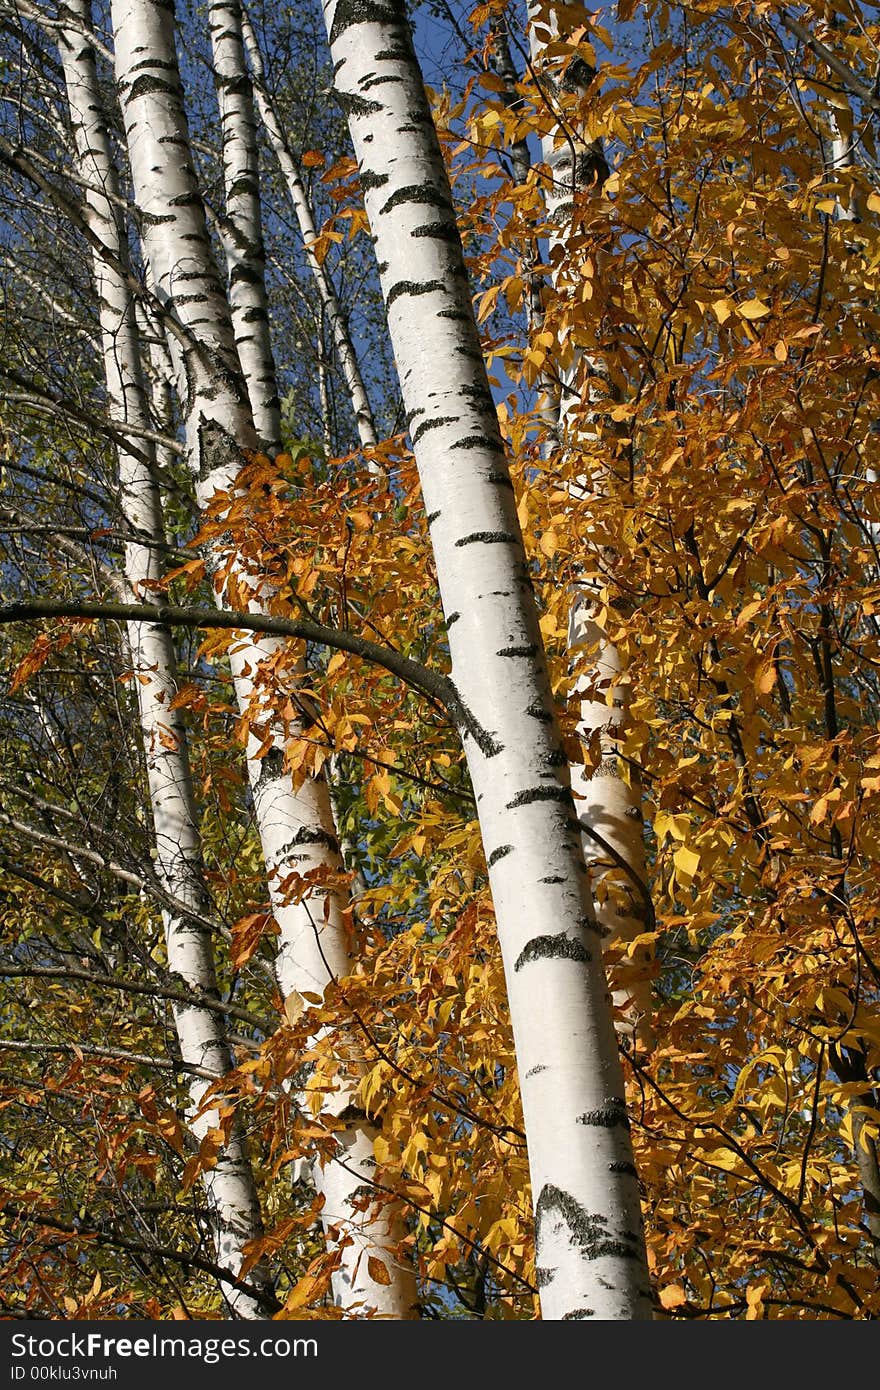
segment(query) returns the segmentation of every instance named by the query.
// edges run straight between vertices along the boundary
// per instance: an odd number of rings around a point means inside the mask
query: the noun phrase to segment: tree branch
[[[495,745],[491,735],[480,727],[464,704],[450,679],[391,649],[369,639],[308,620],[282,618],[233,610],[227,611],[201,607],[185,608],[164,604],[150,605],[46,599],[31,600],[0,606],[0,625],[16,622],[32,622],[55,617],[116,620],[124,622],[143,622],[190,628],[224,629],[268,634],[322,644],[359,657],[386,670],[420,693],[443,704],[460,733],[469,733],[486,747]]]

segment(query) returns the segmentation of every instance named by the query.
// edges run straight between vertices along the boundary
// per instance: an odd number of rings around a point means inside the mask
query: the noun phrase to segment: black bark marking
[[[637,1171],[633,1163],[626,1161],[617,1161],[609,1164],[609,1172],[623,1174],[636,1178],[638,1177]]]
[[[449,223],[439,222],[425,224],[411,231],[409,235],[413,238],[427,237],[449,243],[460,244],[460,238],[457,228]]]
[[[494,408],[494,401],[490,391],[481,385],[473,384],[466,384],[459,389],[461,394],[477,401],[482,405]]]
[[[586,1307],[582,1307],[565,1314],[561,1320],[585,1320],[595,1317],[595,1311]]]
[[[215,420],[206,420],[202,417],[198,427],[199,455],[199,476],[202,481],[216,468],[227,467],[231,459],[242,463],[241,451],[235,439]]]
[[[493,758],[504,751],[504,745],[500,744],[488,730],[484,729],[462,699],[454,682],[449,678],[446,683],[449,694],[446,703],[451,717],[462,735],[469,734],[474,740],[486,758]]]
[[[267,783],[275,780],[284,774],[284,750],[279,748],[272,748],[261,761],[257,786],[262,787]]]
[[[547,786],[528,789],[519,793],[506,805],[506,809],[515,809],[539,801],[554,800],[564,803],[569,803],[572,794],[568,788],[556,786]]]
[[[526,708],[526,714],[542,723],[552,723],[554,717],[552,713],[541,703],[537,701]]]
[[[515,962],[514,971],[518,972],[527,965],[542,960],[564,959],[586,963],[592,961],[592,956],[581,941],[567,936],[562,932],[555,935],[542,935],[532,938],[526,945]]]
[[[457,441],[450,446],[451,450],[478,448],[487,448],[497,453],[501,447],[498,439],[487,435],[474,434],[465,437]]]
[[[432,525],[435,520],[441,515],[441,510],[437,510],[427,515],[426,519],[428,526]]]
[[[496,652],[497,657],[510,658],[517,658],[521,657],[528,658],[534,657],[538,650],[536,644],[530,644],[526,646],[514,646],[501,649]]]
[[[442,191],[425,185],[407,185],[399,188],[390,196],[381,209],[381,214],[385,214],[399,206],[412,203],[433,206],[446,212],[452,216],[453,208],[449,199]]]
[[[535,1064],[526,1074],[526,1079],[539,1074],[547,1070],[547,1066],[544,1064]]]
[[[540,882],[548,884],[559,884],[565,882],[565,877],[558,875],[549,875],[540,879]]]
[[[145,210],[141,210],[138,214],[142,223],[147,226],[156,226],[175,221],[173,214],[163,214],[159,215],[151,213]]]
[[[377,173],[370,170],[364,170],[360,173],[359,180],[362,191],[369,191],[383,186],[388,183],[389,175]]]
[[[288,843],[292,846],[301,846],[311,844],[320,844],[338,851],[338,841],[334,835],[320,827],[312,827],[302,826]]]
[[[471,315],[461,310],[450,308],[445,308],[436,312],[436,317],[458,321],[467,322],[471,322]]]
[[[160,92],[178,96],[180,89],[178,84],[166,82],[152,73],[143,73],[133,81],[126,94],[126,101],[131,102],[151,93]]]
[[[242,195],[256,196],[259,191],[259,186],[255,176],[245,173],[238,176],[227,189],[226,198],[228,202]]]
[[[498,847],[492,851],[487,860],[487,867],[491,868],[494,864],[513,851],[513,845],[506,844]]]
[[[357,1185],[346,1200],[348,1206],[355,1208],[356,1205],[363,1204],[369,1205],[375,1199],[375,1188],[369,1183]],[[369,1160],[365,1166],[371,1166]],[[373,1166],[375,1166],[375,1160],[373,1160]]]
[[[399,25],[401,17],[399,7],[393,4],[382,4],[380,0],[338,0],[329,37],[331,47],[345,31],[353,26],[364,23],[374,23],[382,25]]]
[[[624,1100],[617,1097],[606,1098],[604,1105],[599,1109],[587,1112],[577,1117],[576,1123],[592,1127],[612,1128],[619,1127],[630,1128]]]
[[[640,1259],[639,1240],[633,1232],[623,1232],[620,1239],[608,1234],[608,1218],[597,1214],[589,1213],[571,1194],[551,1184],[547,1184],[542,1190],[536,1208],[536,1242],[539,1253],[543,1242],[545,1221],[552,1220],[567,1227],[572,1244],[576,1244],[586,1259],[591,1260],[606,1257],[625,1259]]]
[[[362,92],[378,86],[387,84],[404,85],[404,78],[393,72],[392,74],[373,76],[368,79],[361,82],[360,84]]]
[[[454,425],[458,423],[457,417],[445,416],[440,416],[432,419],[428,419],[419,424],[414,431],[411,431],[411,440],[413,447],[423,434],[435,429],[442,428],[448,425]]]
[[[262,283],[262,276],[252,265],[240,262],[233,266],[230,276],[230,284],[233,285],[241,283],[245,284],[256,285]]]
[[[389,309],[396,299],[404,295],[421,296],[433,292],[445,292],[446,286],[440,280],[433,280],[420,283],[409,281],[398,281],[391,287],[386,300],[386,308]]]
[[[458,611],[455,611],[446,618],[445,623],[447,630],[448,631],[451,626],[460,619],[461,615]]]
[[[382,104],[376,101],[372,101],[357,94],[340,91],[337,87],[336,96],[338,104],[347,118],[356,117],[368,117],[382,111]]]
[[[540,1289],[547,1286],[552,1280],[556,1271],[553,1269],[541,1266],[536,1266],[535,1271],[535,1278],[536,1286]]]
[[[513,485],[508,473],[494,470],[487,474],[487,481],[495,485],[505,487],[513,492]]]
[[[493,544],[498,543],[514,543],[517,537],[505,532],[497,532],[481,531],[466,535],[455,542],[456,547],[463,547],[477,543]]]
[[[297,849],[302,849],[308,846],[321,846],[335,856],[339,854],[339,843],[335,836],[319,827],[301,827],[292,838],[285,843],[283,850],[284,855],[296,859],[302,859],[308,857],[302,853],[298,855],[293,852]]]

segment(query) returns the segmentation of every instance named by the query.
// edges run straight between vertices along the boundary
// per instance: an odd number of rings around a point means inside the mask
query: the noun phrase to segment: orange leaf
[[[391,1282],[391,1275],[385,1264],[379,1259],[373,1256],[368,1256],[368,1271],[371,1278],[377,1283],[383,1285],[389,1285]]]

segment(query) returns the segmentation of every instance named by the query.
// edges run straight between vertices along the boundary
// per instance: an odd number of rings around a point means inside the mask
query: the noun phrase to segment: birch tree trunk
[[[364,449],[376,445],[377,437],[373,415],[358,359],[350,334],[347,319],[331,279],[318,259],[313,248],[317,233],[312,211],[299,168],[292,154],[266,84],[262,56],[256,36],[247,16],[243,14],[243,36],[254,77],[254,91],[261,118],[284,181],[301,233],[304,251],[330,331],[338,362],[348,390],[360,442]]]
[[[210,901],[204,879],[199,829],[181,711],[169,708],[177,690],[176,660],[171,630],[159,624],[130,623],[128,634],[155,835],[157,866],[164,886],[184,910],[162,910],[169,970],[199,994],[218,994],[210,930]],[[133,302],[119,268],[126,263],[125,228],[118,201],[119,192],[93,52],[86,36],[91,23],[89,0],[69,0],[67,12],[77,25],[60,32],[59,44],[78,162],[90,186],[86,194],[86,214],[93,234],[109,253],[105,261],[97,251],[93,256],[108,404],[114,418],[147,432],[151,425],[141,367],[140,345]],[[144,436],[136,447],[117,450],[122,510],[133,537],[124,550],[125,591],[132,600],[152,601],[144,582],[159,578],[163,522],[155,475],[154,445]],[[246,1244],[264,1234],[253,1171],[237,1127],[202,1180],[214,1221],[218,1264],[237,1277]],[[183,1061],[222,1080],[233,1066],[221,1021],[216,1012],[177,1002],[172,1011]],[[188,1125],[197,1143],[222,1122],[218,1106],[203,1102],[210,1081],[191,1073]],[[223,1290],[232,1313],[241,1319],[266,1316],[269,1279],[262,1262],[250,1272],[253,1294]]]
[[[596,617],[601,606],[601,584],[581,583],[573,593],[569,621],[569,651],[574,659],[579,651],[590,653],[590,664],[577,683],[580,705],[578,735],[585,748],[593,746],[598,754],[592,773],[582,764],[572,767],[572,789],[583,830],[584,850],[590,871],[596,919],[605,944],[630,943],[649,930],[653,915],[647,877],[640,784],[619,753],[629,724],[630,686],[619,653]],[[609,173],[600,142],[580,140],[577,120],[560,118],[555,128],[541,137],[542,158],[549,172],[545,197],[550,223],[550,262],[556,266],[551,279],[556,293],[564,295],[563,258],[554,260],[553,248],[563,248],[579,194],[600,189]],[[607,374],[599,358],[575,347],[569,366],[560,372],[552,440],[566,451],[597,440]],[[565,97],[582,96],[596,75],[581,58],[571,59],[558,79],[559,58],[547,57],[548,41],[558,43],[560,36],[555,9],[545,3],[529,5],[531,63],[553,113],[572,109]],[[618,986],[614,993],[618,1033],[629,1045],[651,1046],[651,953],[642,945],[623,955],[617,967]],[[601,468],[571,485],[572,501],[588,519],[601,502],[603,485],[611,479],[609,471]]]
[[[480,348],[451,194],[410,34],[404,0],[325,0],[324,12],[339,97],[348,118],[377,253],[388,321],[424,496],[449,637],[453,679],[468,714],[461,728],[487,856],[519,1068],[535,1212],[537,1271],[545,1319],[639,1319],[651,1317],[651,1299],[622,1076],[586,870],[509,472]]]
[[[201,507],[219,492],[233,492],[245,451],[258,443],[238,358],[227,300],[220,282],[192,162],[176,54],[173,11],[161,0],[112,0],[117,82],[124,120],[133,184],[144,227],[144,242],[157,289],[184,342],[178,393],[184,414],[188,451]],[[338,886],[343,869],[325,780],[312,777],[295,793],[284,762],[285,734],[267,706],[261,663],[271,664],[282,646],[278,639],[243,634],[229,655],[239,709],[268,730],[272,744],[266,753],[261,736],[249,733],[246,755],[273,910],[281,933],[276,973],[284,999],[301,1005],[304,993],[322,994],[329,982],[351,972],[344,917],[348,900]],[[373,1129],[357,1105],[358,1060],[341,1058],[336,1090],[322,1099],[324,1112],[344,1119],[334,1160],[314,1175],[325,1201],[321,1216],[329,1244],[339,1249],[340,1264],[334,1279],[335,1297],[345,1306],[395,1318],[415,1317],[416,1291],[412,1269],[397,1262],[395,1252],[405,1233],[399,1208],[364,1204],[364,1193],[373,1178]],[[220,548],[212,556],[214,571],[228,567],[218,598],[222,602],[231,578],[250,611],[263,612],[270,597],[260,579],[246,573]],[[387,1284],[372,1277],[369,1256],[386,1266]],[[315,883],[310,899],[293,888],[304,879]]]
[[[271,345],[265,279],[266,267],[260,198],[258,150],[252,85],[246,65],[239,0],[211,0],[208,13],[214,73],[219,103],[226,218],[224,236],[228,266],[229,302],[238,356],[261,446],[274,454],[280,450],[280,413],[275,366]]]

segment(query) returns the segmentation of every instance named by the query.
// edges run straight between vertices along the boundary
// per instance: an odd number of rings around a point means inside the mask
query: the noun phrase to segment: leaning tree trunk
[[[133,183],[157,294],[163,299],[181,345],[178,393],[184,414],[189,458],[203,508],[217,493],[233,494],[245,451],[256,447],[257,439],[236,350],[228,304],[218,274],[191,157],[176,54],[173,12],[162,0],[112,0],[117,82],[124,120]],[[262,738],[250,732],[246,752],[256,816],[280,940],[276,966],[281,993],[302,1008],[304,994],[322,994],[330,981],[347,975],[352,968],[345,928],[346,897],[338,886],[343,872],[325,779],[310,778],[295,792],[285,765],[285,732],[262,702],[266,693],[260,667],[278,657],[280,641],[251,634],[238,639],[230,655],[237,700],[243,715],[266,726],[271,740],[267,753]],[[314,1174],[324,1200],[321,1217],[328,1240],[340,1253],[333,1289],[340,1304],[394,1318],[415,1317],[416,1291],[412,1268],[397,1261],[395,1251],[404,1235],[399,1208],[363,1203],[374,1170],[373,1129],[355,1103],[360,1071],[355,1060],[341,1061],[336,1092],[324,1099],[324,1112],[343,1120],[334,1159]],[[218,597],[223,602],[231,579],[237,590],[237,605],[260,613],[270,597],[260,578],[247,574],[221,545],[210,558],[215,571],[227,570]],[[289,888],[302,880],[315,885],[310,898]],[[374,1278],[375,1260],[385,1266],[386,1284]]]
[[[591,772],[583,764],[572,766],[572,781],[591,879],[595,914],[606,948],[622,942],[626,949],[617,966],[614,998],[619,1036],[629,1045],[651,1046],[651,951],[632,942],[649,930],[653,915],[647,875],[639,780],[620,754],[629,726],[630,685],[620,655],[598,618],[602,584],[583,582],[573,592],[569,620],[569,650],[573,660],[580,652],[588,654],[588,666],[578,680],[576,692],[580,699],[579,738],[585,748],[593,748],[596,756]],[[553,257],[553,248],[563,249],[579,194],[599,191],[609,173],[600,142],[579,140],[571,99],[583,96],[596,75],[582,58],[568,58],[557,78],[561,60],[547,54],[548,43],[560,40],[557,16],[551,5],[534,3],[529,6],[531,64],[552,113],[566,112],[566,117],[541,137],[542,158],[548,171],[545,199],[549,220],[553,288],[560,291],[564,261]],[[551,429],[552,442],[564,451],[575,451],[600,439],[600,418],[607,389],[607,373],[598,355],[574,348],[569,365],[559,373],[556,416]],[[603,486],[611,480],[611,471],[602,465],[570,485],[571,500],[588,522],[601,505]],[[607,568],[608,555],[595,554],[592,561],[604,560]]]
[[[176,661],[171,631],[160,624],[130,623],[128,634],[155,835],[157,866],[164,888],[185,910],[162,909],[169,970],[198,994],[218,994],[210,931],[211,906],[204,878],[197,814],[187,753],[186,731],[179,711],[170,707],[177,690]],[[67,12],[77,26],[61,31],[59,43],[78,164],[88,183],[85,209],[89,227],[108,255],[94,249],[93,257],[108,405],[123,431],[130,424],[145,432],[152,426],[146,402],[134,305],[124,278],[126,242],[118,185],[92,48],[83,34],[91,23],[89,0],[69,0]],[[121,506],[132,537],[124,551],[124,587],[131,599],[151,602],[150,581],[159,579],[163,529],[152,444],[143,434],[136,445],[117,448]],[[237,1126],[202,1180],[214,1222],[218,1264],[237,1277],[246,1244],[264,1235],[254,1175]],[[174,1004],[174,1022],[183,1061],[222,1079],[234,1066],[219,1015],[196,1005]],[[252,1293],[223,1289],[230,1310],[242,1319],[266,1316],[269,1279],[262,1261],[251,1272]],[[211,1082],[192,1074],[188,1125],[197,1142],[223,1123],[217,1105],[203,1100]]]
[[[485,370],[447,176],[409,31],[404,0],[325,0],[324,11],[339,98],[347,114],[379,262],[387,315],[421,481],[447,625],[453,677],[467,713],[460,724],[489,866],[519,1070],[535,1210],[537,1273],[545,1319],[638,1319],[651,1317],[651,1297],[621,1071],[586,869],[509,471]]]

